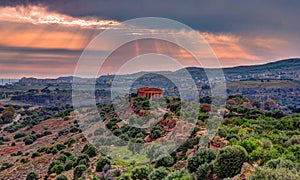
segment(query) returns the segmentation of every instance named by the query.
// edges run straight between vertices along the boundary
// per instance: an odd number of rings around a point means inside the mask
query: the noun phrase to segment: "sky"
[[[210,45],[222,67],[230,67],[244,65],[260,64],[287,58],[300,57],[300,51],[298,45],[300,41],[300,24],[298,18],[300,14],[300,1],[294,0],[285,1],[281,0],[264,1],[260,0],[245,1],[235,0],[212,0],[208,1],[196,0],[158,0],[73,0],[0,0],[0,78],[40,77],[38,78],[66,76],[73,75],[79,58],[86,47],[98,34],[108,29],[119,27],[122,22],[133,18],[150,17],[160,17],[175,20],[188,26],[198,32]],[[122,64],[124,57],[140,56],[142,52],[158,52],[177,58],[182,58],[185,62],[190,61],[183,49],[160,42],[139,41],[126,45],[118,50],[102,68],[101,74],[114,74]],[[155,60],[145,55],[144,63],[139,70],[155,69],[162,70],[176,70],[177,66],[168,66],[167,61],[158,58],[167,58],[163,56],[154,56]],[[186,66],[193,66],[193,64],[182,63]],[[179,57],[177,52],[182,52]]]

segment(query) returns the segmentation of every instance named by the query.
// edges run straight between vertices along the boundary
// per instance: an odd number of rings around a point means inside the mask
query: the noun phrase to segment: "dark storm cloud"
[[[64,0],[30,0],[20,1],[3,0],[0,5],[31,4],[40,4],[60,13],[81,17],[84,16],[94,16],[122,21],[133,18],[149,16],[153,16],[169,18],[177,20],[199,30],[213,32],[228,32],[244,34],[250,33],[251,34],[255,33],[262,34],[270,31],[274,31],[280,33],[294,33],[299,32],[300,26],[298,22],[300,1],[296,0],[283,1],[277,0],[268,1],[256,0],[249,1],[231,0],[212,0],[208,1],[194,0],[185,1],[179,0],[92,0],[78,0],[74,1]]]

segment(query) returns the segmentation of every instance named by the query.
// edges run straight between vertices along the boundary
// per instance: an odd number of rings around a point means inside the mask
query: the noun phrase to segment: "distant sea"
[[[0,85],[11,84],[19,81],[19,79],[0,79]]]

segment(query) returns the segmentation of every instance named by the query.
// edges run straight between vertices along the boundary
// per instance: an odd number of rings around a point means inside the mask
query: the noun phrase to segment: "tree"
[[[148,165],[142,165],[144,166],[135,167],[131,172],[131,177],[133,180],[142,179],[148,179],[149,174],[152,172],[152,167]]]
[[[187,172],[183,170],[176,170],[170,174],[165,178],[163,179],[166,180],[189,180],[190,178]]]
[[[188,159],[188,167],[187,167],[190,173],[197,171],[198,167],[203,164],[205,163],[209,163],[215,159],[216,157],[215,151],[211,149],[206,148],[202,148],[192,157]]]
[[[23,132],[18,132],[14,135],[14,139],[18,139],[26,136],[27,135]]]
[[[54,161],[52,161],[49,166],[48,169],[48,173],[47,171],[48,175],[52,173],[53,173],[52,170],[52,168],[56,165],[61,164],[61,162],[56,160]]]
[[[65,163],[67,159],[67,156],[66,156],[62,154],[63,155],[60,155],[57,159],[57,160],[63,162],[61,163]]]
[[[272,168],[265,167],[263,166],[264,167],[259,167],[255,169],[254,173],[253,173],[249,176],[249,180],[266,179],[286,180],[299,180],[300,178],[300,176],[298,172],[294,169],[291,170],[286,168],[276,168],[275,170]]]
[[[174,161],[173,157],[169,156],[164,156],[166,157],[163,157],[156,162],[156,167],[164,166],[165,167],[169,167],[173,165]]]
[[[65,167],[64,167],[67,172],[69,170],[72,169],[73,165],[73,161],[71,160],[67,160],[65,164]]]
[[[245,148],[248,153],[250,153],[259,147],[261,143],[259,140],[252,137],[251,137],[249,138],[248,138],[243,141],[238,142],[238,146],[239,145]]]
[[[199,179],[207,179],[210,173],[210,172],[213,168],[213,167],[212,163],[205,163],[203,164],[202,164],[198,167],[196,172],[195,173],[196,178]]]
[[[39,180],[39,175],[34,171],[32,171],[28,173],[26,177],[26,180]]]
[[[149,179],[152,180],[161,180],[166,177],[169,173],[169,172],[166,168],[162,167],[159,167],[159,168],[152,171],[149,175]]]
[[[243,147],[235,145],[233,146],[228,146],[225,148],[221,149],[214,162],[214,170],[217,174],[219,178],[223,178],[232,177],[240,173],[243,163],[248,161],[248,155],[246,151]]]
[[[65,169],[64,170],[64,166],[61,162],[60,164],[57,164],[52,167],[50,171],[51,171],[51,173],[61,174]]]
[[[58,175],[56,178],[56,180],[68,180],[68,178],[64,175]]]
[[[0,123],[5,124],[12,122],[15,114],[15,111],[13,107],[11,106],[9,106],[9,107],[5,109],[2,113],[2,115]]]
[[[94,146],[90,144],[86,144],[83,149],[82,152],[82,153],[87,154],[91,159],[91,157],[95,157],[97,155],[95,146]]]
[[[285,160],[280,158],[276,159],[272,159],[267,162],[265,166],[269,168],[274,168],[272,169],[281,168],[285,168],[292,169],[294,168],[294,164],[293,162],[289,160]]]
[[[88,168],[89,164],[89,156],[85,154],[80,154],[82,155],[79,155],[75,162],[74,161],[73,167],[77,167],[75,166],[82,164],[87,166]]]
[[[24,141],[25,145],[29,145],[33,143],[35,141],[31,138],[33,137],[26,136],[28,137],[25,137],[23,141]]]
[[[98,172],[102,172],[105,165],[108,165],[110,168],[111,163],[109,159],[105,157],[101,157],[97,160],[96,165],[96,171]]]
[[[87,167],[85,165],[81,164],[77,166],[76,166],[73,173],[74,177],[75,180],[79,179],[82,175],[85,170],[87,170]]]
[[[162,131],[162,127],[160,126],[155,126],[151,128],[150,135],[151,139],[156,139],[160,137],[161,137]]]

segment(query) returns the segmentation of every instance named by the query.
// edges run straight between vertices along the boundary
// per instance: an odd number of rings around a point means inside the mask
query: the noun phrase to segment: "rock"
[[[56,175],[57,174],[54,173],[50,174],[47,180],[55,180]]]
[[[148,135],[144,138],[144,142],[147,142],[145,143],[150,142],[151,142],[152,139],[151,139],[150,135]]]
[[[245,163],[244,162],[241,170],[241,173],[237,175],[232,179],[234,180],[247,180],[250,175],[254,172],[253,167],[253,166],[246,162]]]

